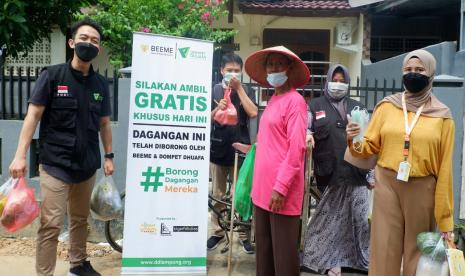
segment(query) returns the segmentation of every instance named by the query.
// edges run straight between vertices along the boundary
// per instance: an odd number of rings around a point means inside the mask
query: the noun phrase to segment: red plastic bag
[[[215,113],[214,120],[220,124],[223,125],[237,125],[238,121],[237,111],[233,104],[232,103],[230,98],[231,90],[230,88],[225,88],[224,98],[227,102],[227,107],[223,110],[219,110]]]
[[[8,195],[7,201],[0,220],[5,229],[9,232],[14,232],[30,224],[34,219],[38,217],[39,213],[39,207],[36,201],[34,194],[34,189],[28,186],[25,179],[21,177],[18,182]]]

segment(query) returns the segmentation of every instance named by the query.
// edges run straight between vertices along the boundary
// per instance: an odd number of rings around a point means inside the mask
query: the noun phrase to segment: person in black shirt
[[[221,66],[221,73],[223,77],[222,83],[216,84],[213,89],[211,119],[212,117],[212,128],[210,154],[211,169],[213,192],[214,197],[220,199],[225,195],[227,178],[232,179],[233,175],[234,155],[235,150],[231,145],[236,142],[247,144],[251,144],[249,133],[249,119],[257,116],[258,110],[255,100],[255,93],[241,84],[240,79],[243,63],[242,59],[237,54],[227,54],[222,57]],[[224,97],[225,91],[228,87],[231,88],[231,101],[237,111],[238,121],[237,125],[222,125],[214,120],[215,114],[220,110],[225,110],[227,106],[227,101]],[[218,225],[216,216],[212,216],[212,221],[214,232],[207,242],[207,250],[214,250],[224,238],[224,233]],[[241,232],[240,239],[245,252],[250,254],[254,252],[253,248],[248,237],[248,233]],[[221,210],[221,206],[216,205],[216,209]]]
[[[72,37],[67,43],[75,51],[71,62],[46,67],[41,73],[36,83],[30,99],[28,110],[19,138],[18,148],[9,169],[12,178],[25,177],[27,168],[26,155],[39,120],[40,122],[39,140],[40,150],[39,156],[40,162],[41,216],[37,240],[36,267],[37,274],[41,276],[52,276],[55,271],[58,236],[63,225],[65,214],[68,206],[70,241],[69,255],[71,275],[88,276],[96,276],[101,275],[94,270],[87,259],[86,247],[87,235],[87,220],[89,213],[90,199],[95,180],[96,170],[101,167],[101,160],[98,135],[99,131],[105,153],[104,172],[107,176],[114,173],[112,146],[112,136],[110,122],[110,104],[108,84],[104,78],[93,70],[91,62],[99,53],[102,34],[101,27],[95,22],[89,19],[85,19],[76,23],[71,27]]]

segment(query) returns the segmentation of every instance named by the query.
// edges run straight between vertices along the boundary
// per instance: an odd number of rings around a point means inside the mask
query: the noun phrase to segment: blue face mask
[[[267,76],[267,80],[270,85],[275,88],[280,87],[286,82],[288,78],[286,74],[286,71],[282,72],[274,73],[269,73]]]

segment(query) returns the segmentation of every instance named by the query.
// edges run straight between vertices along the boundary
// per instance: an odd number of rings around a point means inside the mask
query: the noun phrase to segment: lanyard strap
[[[402,104],[404,116],[405,133],[404,144],[403,155],[406,160],[409,154],[410,142],[410,135],[418,120],[420,116],[425,104],[421,105],[416,112],[412,122],[409,127],[408,120],[408,115],[405,98],[405,91],[402,95]]]

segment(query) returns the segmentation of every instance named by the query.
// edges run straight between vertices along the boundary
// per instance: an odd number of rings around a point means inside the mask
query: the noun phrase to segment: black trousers
[[[300,276],[299,268],[298,241],[300,216],[289,216],[271,213],[254,205],[255,232],[256,246],[256,276]]]

